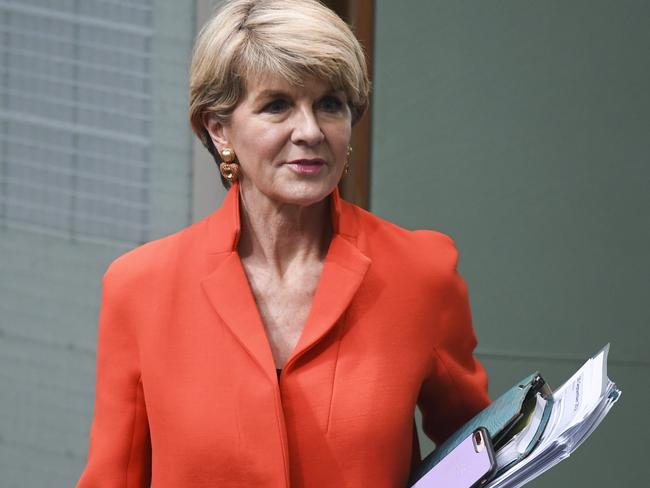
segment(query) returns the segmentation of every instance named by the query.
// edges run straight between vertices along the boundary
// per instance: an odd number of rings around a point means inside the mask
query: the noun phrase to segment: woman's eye
[[[328,112],[337,112],[343,109],[343,102],[338,98],[334,96],[325,96],[320,102],[320,107],[324,110]]]
[[[286,109],[289,105],[287,101],[282,99],[277,99],[272,101],[265,106],[263,110],[266,112],[274,114],[280,113]]]

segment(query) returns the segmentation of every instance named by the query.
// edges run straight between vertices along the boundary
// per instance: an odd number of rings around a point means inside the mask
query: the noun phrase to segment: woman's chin
[[[242,178],[241,189],[249,198],[265,197],[273,201],[283,204],[307,206],[320,202],[329,196],[337,186],[339,179],[336,174],[321,171],[320,174],[310,175],[297,175],[292,172],[285,172],[273,174],[267,174],[265,178]]]
[[[280,185],[276,185],[271,191],[266,192],[261,188],[262,193],[266,193],[268,197],[274,200],[285,204],[307,206],[320,202],[329,196],[336,187],[336,182],[329,182],[322,180],[284,182]]]
[[[320,202],[329,196],[333,191],[335,186],[310,184],[294,184],[288,186],[278,193],[277,199],[285,203],[306,206]]]

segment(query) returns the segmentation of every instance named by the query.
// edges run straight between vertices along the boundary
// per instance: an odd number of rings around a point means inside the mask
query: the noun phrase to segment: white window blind
[[[149,198],[152,107],[151,92],[152,0],[0,0],[0,157],[0,225],[24,225],[61,231],[73,237],[89,236],[134,243],[148,241],[150,231]]]

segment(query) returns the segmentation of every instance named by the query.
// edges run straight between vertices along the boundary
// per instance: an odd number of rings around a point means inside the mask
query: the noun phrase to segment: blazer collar
[[[270,345],[247,278],[237,251],[240,229],[239,185],[235,183],[229,190],[221,207],[208,218],[208,258],[209,275],[202,281],[202,285],[213,307],[243,347],[262,369],[270,380],[277,384],[277,378]],[[358,290],[371,263],[370,259],[357,248],[356,243],[359,229],[355,207],[340,198],[339,192],[336,188],[330,196],[333,234],[316,292],[298,344],[284,367],[285,375],[298,357],[313,346],[332,330]]]
[[[240,212],[239,183],[235,183],[228,191],[221,207],[208,218],[208,254],[217,254],[236,251],[240,233]],[[331,214],[333,229],[333,235],[339,234],[355,244],[358,231],[357,219],[354,210],[350,204],[341,199],[338,187],[330,194]]]

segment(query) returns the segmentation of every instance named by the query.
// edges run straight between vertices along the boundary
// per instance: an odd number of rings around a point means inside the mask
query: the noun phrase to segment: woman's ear
[[[218,151],[220,151],[225,147],[229,146],[226,133],[227,131],[225,125],[221,122],[211,113],[205,113],[203,116],[203,123],[211,139],[213,144]]]

